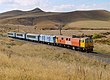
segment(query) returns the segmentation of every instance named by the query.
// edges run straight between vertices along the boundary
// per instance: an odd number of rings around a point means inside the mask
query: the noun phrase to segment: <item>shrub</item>
[[[93,34],[92,38],[96,39],[99,38],[106,37],[100,34]]]

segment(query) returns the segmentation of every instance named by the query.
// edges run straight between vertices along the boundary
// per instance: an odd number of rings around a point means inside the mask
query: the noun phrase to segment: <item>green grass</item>
[[[93,34],[92,38],[95,39],[105,37],[104,35],[100,34]]]

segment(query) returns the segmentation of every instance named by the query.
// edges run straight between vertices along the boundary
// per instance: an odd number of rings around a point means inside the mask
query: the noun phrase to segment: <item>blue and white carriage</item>
[[[51,43],[55,43],[56,41],[55,36],[50,35],[46,35],[42,34],[39,36],[39,40],[40,42]]]
[[[16,37],[16,32],[8,32],[8,37],[14,37],[12,38]]]
[[[27,33],[26,35],[26,39],[29,40],[35,41],[39,41],[39,34],[35,34]]]
[[[16,33],[16,34],[15,38],[24,39],[26,39],[26,33]]]

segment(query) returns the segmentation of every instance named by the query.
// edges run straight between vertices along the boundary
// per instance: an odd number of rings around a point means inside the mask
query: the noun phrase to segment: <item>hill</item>
[[[40,10],[42,9],[36,8],[35,9],[28,11],[24,11],[16,10],[10,11],[3,13],[0,14],[0,24],[10,24],[19,25],[34,26],[38,29],[55,29],[60,25],[64,25],[64,28],[67,29],[74,28],[71,26],[78,26],[71,23],[75,23],[77,22],[79,27],[83,27],[81,26],[85,27],[93,24],[95,20],[95,23],[101,28],[106,26],[108,27],[106,28],[110,28],[110,26],[107,26],[109,22],[110,24],[110,12],[105,10],[99,10],[83,11],[77,11],[64,13],[52,12],[47,12]],[[79,26],[80,22],[82,22],[83,20],[85,24],[87,22],[85,21],[90,21],[90,24],[86,25],[87,26],[83,25]],[[104,26],[100,27],[101,26],[97,24],[99,24],[103,22],[104,20],[104,23],[105,21]],[[92,20],[93,22],[91,22]]]
[[[3,19],[15,17],[23,15],[30,14],[34,13],[43,12],[41,9],[37,8],[34,9],[29,11],[14,10],[6,12],[0,14],[0,19]]]

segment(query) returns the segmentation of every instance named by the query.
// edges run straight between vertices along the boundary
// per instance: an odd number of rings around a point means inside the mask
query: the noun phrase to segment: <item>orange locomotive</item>
[[[86,37],[88,36],[84,37],[85,36],[81,37],[72,37],[60,36],[56,36],[56,44],[64,47],[69,47],[76,50],[83,51],[92,52],[93,50],[93,42],[92,37]]]

